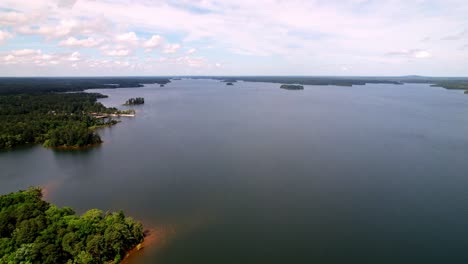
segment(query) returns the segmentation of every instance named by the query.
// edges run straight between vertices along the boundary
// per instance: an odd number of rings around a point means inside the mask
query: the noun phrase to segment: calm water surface
[[[157,241],[132,258],[130,263],[234,263],[468,263],[468,96],[459,91],[451,91],[420,84],[402,85],[372,85],[349,87],[323,86],[306,86],[304,91],[288,91],[279,89],[279,84],[238,82],[233,87],[213,80],[180,80],[161,87],[152,84],[140,89],[93,90],[110,96],[102,101],[106,106],[119,106],[130,97],[144,96],[146,104],[134,107],[138,117],[122,119],[123,123],[99,131],[105,142],[102,146],[84,151],[55,151],[36,146],[0,153],[0,193],[8,193],[34,185],[46,186],[48,200],[61,206],[72,206],[79,214],[90,208],[99,208],[105,211],[121,209],[158,233]]]

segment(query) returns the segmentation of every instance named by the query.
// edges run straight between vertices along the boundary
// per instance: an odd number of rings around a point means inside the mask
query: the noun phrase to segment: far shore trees
[[[135,105],[144,104],[144,98],[140,97],[135,97],[137,98],[131,98],[126,101],[124,105]]]

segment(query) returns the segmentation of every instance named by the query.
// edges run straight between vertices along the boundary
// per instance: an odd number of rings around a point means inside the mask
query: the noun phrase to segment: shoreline
[[[102,142],[93,144],[91,144],[83,146],[66,146],[48,147],[44,147],[48,149],[59,150],[84,150],[93,148],[101,146],[104,142],[103,140]]]
[[[127,264],[132,263],[133,258],[139,255],[138,253],[144,251],[144,249],[155,244],[162,235],[158,233],[156,228],[151,228],[144,230],[144,237],[143,241],[131,249],[127,251],[124,257],[120,263],[125,263]]]

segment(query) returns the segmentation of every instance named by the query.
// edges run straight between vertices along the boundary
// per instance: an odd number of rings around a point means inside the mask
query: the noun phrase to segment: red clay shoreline
[[[152,245],[156,242],[158,237],[156,233],[157,233],[156,229],[154,228],[149,228],[151,229],[146,229],[144,232],[144,238],[142,242],[137,245],[133,248],[126,252],[125,256],[121,262],[119,263],[132,263],[131,258],[131,257],[135,256],[135,254]]]

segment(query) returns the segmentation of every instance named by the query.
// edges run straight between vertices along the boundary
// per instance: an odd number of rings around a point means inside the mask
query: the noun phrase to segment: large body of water
[[[306,86],[304,91],[290,91],[279,89],[279,84],[238,82],[232,87],[215,80],[179,80],[162,87],[151,85],[137,89],[93,90],[110,96],[102,101],[106,106],[118,106],[131,97],[144,96],[146,104],[134,107],[138,117],[125,119],[116,126],[99,131],[105,143],[99,147],[83,151],[57,151],[36,146],[0,153],[0,193],[8,193],[34,185],[46,186],[46,199],[61,206],[72,206],[79,214],[89,208],[99,208],[105,211],[121,209],[157,232],[157,241],[130,259],[132,263],[190,264],[261,263],[468,263],[468,96],[459,91],[452,91],[421,84],[395,85],[372,85],[348,87],[324,86]]]

